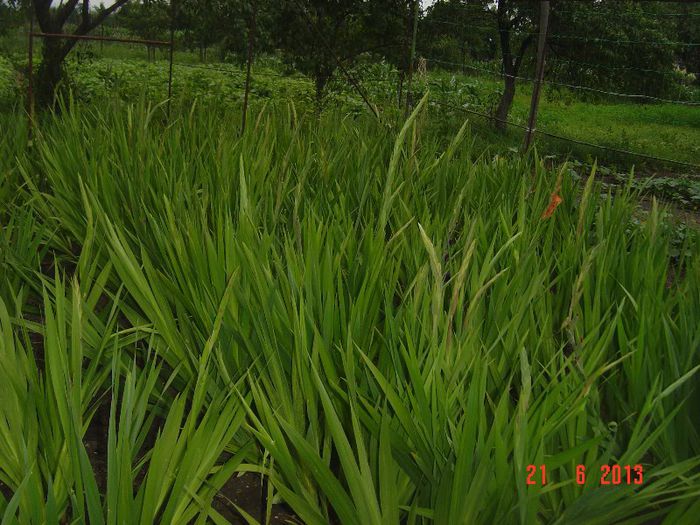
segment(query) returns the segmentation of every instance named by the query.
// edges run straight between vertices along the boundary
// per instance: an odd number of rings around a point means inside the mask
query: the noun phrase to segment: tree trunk
[[[37,105],[40,107],[54,107],[59,86],[63,78],[63,61],[66,55],[65,46],[59,39],[46,38],[43,43],[42,54],[42,61],[37,73]]]
[[[509,4],[509,0],[498,0],[497,9],[497,22],[502,58],[504,78],[504,85],[505,89],[493,116],[496,128],[501,131],[505,131],[507,126],[506,121],[515,96],[516,84],[516,79],[525,52],[533,40],[533,36],[530,35],[523,39],[515,56],[511,49],[511,31],[513,23],[508,17],[507,8]]]
[[[63,78],[63,64],[66,57],[76,44],[77,40],[66,40],[55,38],[43,38],[42,61],[36,76],[37,83],[36,102],[39,107],[54,107],[57,99],[57,91]],[[69,17],[76,8],[79,0],[69,0],[53,8],[50,1],[32,2],[30,9],[35,17],[42,32],[49,33],[64,33],[63,28]],[[81,20],[76,29],[72,34],[81,36],[86,35],[101,24],[106,18],[125,4],[129,0],[115,0],[111,6],[101,11],[93,17],[90,13],[88,0],[84,0],[82,5]]]
[[[507,126],[506,123],[509,112],[513,102],[516,90],[516,80],[510,76],[506,76],[504,80],[505,84],[505,88],[500,100],[497,108],[494,114],[495,125],[498,130],[505,131]]]

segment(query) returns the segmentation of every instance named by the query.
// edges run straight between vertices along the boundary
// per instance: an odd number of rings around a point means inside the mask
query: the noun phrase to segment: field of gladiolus
[[[115,102],[98,107],[80,106],[45,117],[29,145],[24,119],[3,114],[0,138],[0,522],[10,524],[290,523],[371,525],[695,523],[700,509],[700,245],[694,230],[679,239],[673,217],[655,199],[645,211],[634,183],[606,186],[595,178],[596,166],[575,178],[568,164],[554,166],[532,155],[472,156],[469,122],[447,140],[433,131],[427,96],[407,120],[390,129],[365,114],[349,116],[330,109],[319,116],[298,112],[290,102],[254,106],[246,133],[238,137],[238,112],[177,108],[169,121],[160,107]]]

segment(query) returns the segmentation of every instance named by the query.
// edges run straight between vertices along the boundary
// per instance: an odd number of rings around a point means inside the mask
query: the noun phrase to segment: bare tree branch
[[[79,0],[68,0],[68,2],[59,8],[56,13],[56,23],[58,28],[62,28],[64,24],[68,18],[74,10],[77,5]]]
[[[85,34],[91,31],[98,26],[108,17],[113,13],[129,2],[129,0],[119,0],[112,5],[99,13],[99,15],[94,18],[88,26],[87,30],[83,33],[75,33],[78,34]]]
[[[129,2],[129,0],[118,0],[112,5],[104,10],[100,11],[98,15],[94,17],[89,14],[89,0],[83,0],[83,10],[81,22],[72,34],[77,35],[86,35],[101,24],[107,17]],[[65,57],[75,46],[79,40],[66,40],[61,47],[61,54]],[[60,18],[57,21],[59,27],[53,28],[49,20],[49,27],[45,27],[40,20],[40,25],[44,31],[51,32],[55,32],[60,31],[65,21]],[[70,0],[70,3],[64,5],[64,9],[71,5],[74,10],[79,0]],[[87,15],[85,11],[86,5],[88,10]],[[64,18],[69,17],[70,12]],[[52,0],[48,0],[49,5]]]
[[[89,0],[83,0],[82,11],[82,18],[81,23],[89,23],[90,15],[90,9]]]
[[[534,36],[532,35],[527,36],[522,42],[515,62],[514,69],[516,75],[519,70],[519,68],[525,53],[527,49],[534,40]]]

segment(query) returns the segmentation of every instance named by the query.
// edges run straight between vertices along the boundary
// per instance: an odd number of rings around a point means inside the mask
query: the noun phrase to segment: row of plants
[[[604,187],[609,184],[618,185],[629,185],[636,190],[640,191],[641,195],[648,196],[654,196],[665,201],[670,201],[690,210],[697,210],[700,206],[700,180],[694,177],[670,176],[659,175],[653,176],[638,176],[628,173],[624,173],[608,167],[598,166],[596,170]],[[568,175],[579,181],[589,173],[593,164],[569,159],[566,163]],[[551,161],[556,161],[558,157],[550,156]]]
[[[256,105],[246,134],[237,137],[238,113],[193,107],[165,121],[162,106],[125,105],[79,106],[46,119],[29,151],[22,118],[5,122],[8,133],[0,137],[0,203],[0,507],[3,523],[226,523],[222,504],[252,524],[259,520],[234,499],[221,498],[225,485],[243,471],[265,479],[267,519],[278,502],[307,524],[476,523],[693,523],[700,508],[700,430],[696,414],[700,360],[700,253],[697,242],[671,257],[673,233],[656,204],[643,222],[638,220],[638,191],[631,187],[601,189],[592,172],[581,184],[533,157],[472,160],[468,122],[446,147],[428,124],[432,110],[425,98],[400,130],[391,131],[370,117],[330,110],[316,117],[290,105]],[[594,473],[607,464],[642,465],[644,484],[602,486],[594,474],[584,486],[575,483],[578,464]],[[107,414],[100,462],[85,448],[102,412]],[[547,465],[548,484],[526,484],[528,464]]]
[[[83,103],[98,103],[110,99],[118,99],[128,102],[143,100],[155,103],[167,98],[169,69],[167,60],[148,61],[140,59],[100,58],[96,53],[80,50],[66,62],[63,92],[70,92],[74,100]],[[236,63],[195,64],[188,60],[180,61],[176,59],[173,72],[173,95],[176,102],[190,106],[195,100],[210,107],[217,105],[223,108],[239,107],[243,97],[245,82],[245,69]],[[293,100],[301,107],[311,107],[315,102],[313,84],[306,76],[285,69],[276,57],[265,56],[256,61],[251,86],[251,96],[256,99]],[[18,72],[27,68],[26,57],[15,56],[12,60],[0,57],[0,108],[9,109],[20,101],[26,89],[26,78]],[[395,97],[397,73],[386,64],[368,64],[359,65],[353,73],[372,78],[367,85],[372,99],[376,102]],[[325,105],[331,107],[341,105],[349,111],[359,112],[367,109],[361,98],[338,72],[329,88]],[[35,60],[34,68],[38,68],[40,64]]]
[[[538,129],[563,137],[585,142],[580,144],[541,135],[536,137],[543,150],[566,157],[568,153],[575,158],[592,163],[596,156],[612,168],[627,172],[634,164],[643,171],[692,172],[697,161],[696,131],[697,111],[673,105],[590,104],[547,84],[538,118]],[[441,69],[440,63],[429,63],[427,76],[418,72],[410,84],[411,98],[415,101],[430,90],[433,109],[444,114],[443,120],[435,122],[449,138],[467,113],[478,126],[478,149],[502,153],[511,149],[519,150],[522,140],[522,129],[528,120],[531,92],[529,83],[521,83],[508,118],[514,125],[504,132],[494,132],[492,118],[475,116],[471,111],[487,115],[493,113],[501,97],[503,86],[498,77],[455,74]],[[122,58],[97,58],[96,54],[77,52],[67,64],[67,81],[63,86],[77,101],[93,103],[113,98],[134,102],[142,99],[155,103],[167,98],[169,69],[166,61],[126,60]],[[351,80],[338,70],[326,88],[325,108],[343,107],[346,112],[357,115],[369,111],[360,91],[386,122],[391,122],[403,114],[410,83],[393,66],[369,54],[360,58],[350,70]],[[244,93],[245,71],[238,63],[195,64],[191,55],[180,53],[176,57],[173,75],[173,91],[176,103],[189,107],[197,100],[211,107],[228,108],[239,107]],[[270,100],[294,100],[300,109],[312,107],[318,109],[312,81],[288,68],[275,55],[262,55],[256,62],[251,89],[251,98]],[[8,108],[19,104],[26,89],[26,76],[18,73],[26,68],[26,58],[13,57],[15,72],[5,71],[4,88],[0,89],[0,107]],[[672,161],[657,160],[630,155],[624,151],[637,152]],[[691,205],[687,191],[682,205]],[[679,166],[673,159],[688,163]],[[618,153],[604,148],[623,150]],[[598,144],[602,149],[584,143]]]
[[[652,177],[640,181],[636,181],[635,185],[644,191],[673,201],[695,209],[700,209],[700,180],[693,178],[661,177]]]

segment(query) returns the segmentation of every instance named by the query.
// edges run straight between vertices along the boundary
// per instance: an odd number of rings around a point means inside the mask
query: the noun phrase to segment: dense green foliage
[[[61,46],[37,48],[34,64],[42,71],[61,63],[57,111],[39,111],[29,131],[22,96],[28,82],[20,3],[0,2],[0,79],[0,524],[279,523],[284,519],[311,525],[633,524],[695,525],[700,508],[700,232],[700,182],[683,166],[590,147],[589,143],[700,165],[700,108],[674,103],[643,103],[555,85],[561,82],[698,102],[697,62],[700,36],[691,22],[698,6],[636,2],[554,2],[547,74],[537,129],[582,141],[579,145],[538,134],[535,150],[520,151],[533,87],[512,75],[531,76],[538,1],[437,0],[414,19],[412,0],[250,0],[183,0],[174,8],[159,0],[133,1],[100,26],[107,35],[167,38],[172,28],[176,43],[172,95],[168,100],[168,49],[80,42],[58,62]],[[81,32],[107,12],[70,0],[57,9],[47,0],[37,0],[42,27]],[[600,484],[602,466],[628,465],[644,471],[642,483]],[[246,54],[255,51],[246,129],[241,130]],[[547,466],[547,483],[527,484],[528,465]],[[413,22],[418,21],[418,62],[409,62]],[[492,116],[504,112],[515,127],[494,130]],[[608,45],[619,40],[640,41],[639,47]],[[587,468],[587,483],[579,483],[580,464]],[[591,34],[599,40],[564,37]],[[407,97],[418,107],[405,111]]]
[[[574,2],[552,2],[547,45],[548,62],[547,79],[620,92],[635,93],[686,99],[682,89],[684,79],[677,69],[690,72],[689,82],[698,82],[700,51],[697,27],[700,14],[700,4],[672,2],[598,2],[589,0]],[[500,58],[499,29],[495,23],[497,3],[481,0],[438,0],[428,8],[420,26],[420,52],[450,71],[468,68],[480,61]],[[500,1],[514,13],[512,25],[508,29],[521,41],[537,30],[537,14],[527,2]],[[534,76],[534,48],[529,48],[521,76],[530,77]]]
[[[640,105],[625,103],[603,103],[579,99],[576,93],[546,86],[540,110],[540,128],[560,135],[615,148],[646,153],[659,157],[700,164],[700,110],[671,104]],[[100,49],[95,45],[77,53],[85,59],[69,61],[66,67],[73,98],[84,103],[115,99],[136,102],[143,98],[155,104],[165,99],[167,91],[167,62],[161,60],[146,64],[144,52],[136,50],[129,59],[99,59]],[[460,107],[490,113],[498,101],[501,83],[486,73],[482,76],[454,74],[438,70],[430,73],[426,79],[413,81],[413,90],[419,97],[430,89],[432,110],[443,115],[442,121],[434,119],[448,137],[458,129],[465,116]],[[245,71],[238,66],[221,63],[198,67],[195,56],[182,53],[175,60],[173,91],[175,105],[205,104],[209,107],[233,109],[239,107],[245,80]],[[276,57],[261,57],[253,69],[252,98],[276,101],[294,100],[300,111],[314,109],[314,81],[299,73],[285,73],[285,66]],[[401,74],[396,68],[368,56],[358,61],[351,72],[360,82],[387,122],[393,122],[397,113],[396,88]],[[599,158],[623,171],[634,165],[643,171],[662,169],[682,173],[689,170],[672,164],[656,163],[583,146],[577,147],[565,142],[540,137],[541,150],[564,156],[571,151],[580,160]],[[504,135],[491,133],[489,120],[473,116],[473,127],[478,133],[478,152],[487,147],[496,152],[519,147],[523,131],[514,128]],[[351,113],[367,112],[367,108],[355,90],[340,77],[329,83],[327,88],[328,106],[338,106]],[[531,92],[528,86],[523,86],[516,95],[509,119],[521,126],[527,121]],[[19,101],[19,87],[13,78],[14,88],[6,93],[11,97],[3,102],[8,107]],[[126,51],[114,46],[115,56]],[[107,48],[103,54],[113,54],[112,48]]]
[[[696,62],[700,57],[700,42],[694,39],[698,33],[691,28],[696,17],[700,17],[700,6],[691,7],[673,2],[611,2],[584,1],[580,2],[553,2],[547,32],[545,81],[551,85],[577,89],[579,97],[592,99],[653,97],[682,101],[697,100],[692,84],[698,85],[700,77]],[[503,86],[497,103],[492,109],[496,125],[504,131],[516,96],[516,85],[534,83],[536,61],[534,41],[539,29],[538,2],[441,0],[431,4],[421,22],[419,53],[435,66],[452,71],[490,73],[496,78],[501,77]],[[491,67],[484,67],[483,60],[492,63]],[[492,68],[497,57],[498,67]]]
[[[284,501],[305,523],[602,523],[657,519],[669,524],[693,523],[700,486],[700,429],[696,415],[700,336],[700,246],[693,234],[674,252],[674,232],[656,205],[642,215],[630,187],[604,190],[590,176],[585,183],[546,168],[535,158],[469,161],[471,141],[464,128],[446,148],[431,130],[425,100],[400,132],[390,132],[366,114],[353,119],[332,111],[311,119],[290,106],[257,110],[247,134],[236,138],[237,115],[193,109],[163,123],[162,108],[112,106],[88,111],[79,107],[45,121],[33,149],[26,150],[26,131],[21,120],[8,121],[0,139],[1,201],[0,276],[0,437],[0,480],[10,492],[0,496],[0,510],[8,522],[177,523],[200,519],[224,524],[218,493],[237,471],[259,472],[269,481],[270,501]],[[610,463],[644,465],[643,485],[599,486],[599,466]],[[98,413],[107,413],[105,471],[94,468],[82,439],[97,423]],[[550,486],[526,486],[525,466],[547,464]],[[581,487],[574,482],[576,464],[587,465],[589,482]],[[564,201],[548,219],[541,216],[558,190]]]
[[[8,32],[14,27],[20,24],[22,19],[22,9],[21,3],[15,0],[4,0],[0,2],[0,38]]]
[[[72,63],[68,64],[73,92],[78,99],[85,102],[114,99],[134,102],[144,99],[150,101],[161,101],[167,92],[168,64],[163,61],[149,64],[141,61],[101,60],[84,64]],[[174,72],[173,95],[175,104],[203,103],[208,107],[232,108],[238,106],[241,100],[245,77],[240,67],[221,64],[214,69],[181,65],[175,65]],[[281,76],[274,70],[262,67],[256,75],[252,91],[253,96],[262,98],[293,99],[303,105],[309,105],[314,96],[311,83],[304,77],[297,75]]]
[[[418,64],[411,61],[414,35],[418,42],[417,56],[427,60],[430,68],[500,76],[502,84],[490,109],[496,126],[504,133],[518,92],[534,78],[534,42],[539,28],[538,1],[439,0],[425,5],[423,11],[413,9],[420,4],[407,0],[287,0],[283,2],[219,0],[187,0],[172,6],[158,0],[131,2],[120,0],[108,8],[90,9],[89,2],[70,1],[63,7],[52,7],[52,0],[41,0],[35,7],[38,24],[43,31],[85,34],[108,22],[113,35],[118,28],[138,37],[165,39],[173,30],[177,47],[197,49],[202,62],[210,61],[209,48],[217,51],[218,60],[242,63],[248,54],[267,53],[283,58],[289,69],[299,71],[313,80],[319,109],[331,82],[346,81],[358,92],[364,91],[347,71],[368,56],[378,62],[387,62],[397,67],[396,101],[404,101],[405,79]],[[547,82],[553,86],[577,86],[578,98],[625,100],[624,95],[659,97],[666,100],[697,101],[700,47],[693,21],[700,16],[700,8],[673,2],[600,2],[589,0],[573,3],[553,2],[547,45]],[[63,64],[73,49],[74,41],[44,40],[38,69],[37,100],[42,107],[52,103],[57,89],[66,85]],[[14,17],[8,25],[16,27],[21,19],[19,3],[4,9]],[[156,49],[148,48],[149,61],[155,59]]]
[[[0,109],[9,107],[18,101],[19,99],[17,91],[18,89],[17,75],[12,65],[8,60],[1,56],[0,57]]]
[[[668,7],[658,2],[645,3],[621,2],[617,3],[601,2],[597,3],[577,2],[564,5],[561,10],[554,9],[551,28],[552,36],[549,40],[551,73],[557,78],[566,82],[626,93],[641,93],[649,95],[685,99],[683,92],[679,93],[679,87],[682,83],[675,71],[677,57],[693,47],[683,47],[682,43],[692,43],[693,39],[682,39],[677,27],[678,17],[663,16]],[[676,12],[682,7],[672,3],[670,8]],[[583,41],[592,34],[595,39]],[[682,46],[673,46],[679,40]],[[700,10],[695,10],[700,16]]]
[[[378,59],[394,64],[400,71],[399,99],[409,63],[413,26],[412,0],[318,0],[250,1],[220,0],[186,0],[171,8],[160,0],[129,1],[112,19],[103,17],[104,9],[85,10],[85,5],[72,0],[64,8],[51,7],[51,0],[46,0],[48,8],[37,7],[37,15],[42,29],[83,33],[102,23],[123,27],[137,37],[165,39],[173,27],[177,32],[178,45],[197,50],[205,62],[210,48],[217,50],[219,59],[232,58],[243,61],[251,38],[255,51],[279,52],[291,66],[314,79],[318,97],[324,96],[327,83],[364,52],[372,51]],[[700,4],[673,2],[602,2],[587,0],[578,2],[553,2],[547,47],[549,58],[547,77],[550,81],[568,83],[601,90],[687,100],[693,97],[689,85],[698,82],[700,55],[700,34],[695,23],[700,17]],[[423,6],[418,26],[418,56],[427,57],[431,63],[452,71],[478,68],[481,61],[496,61],[495,75],[534,77],[534,38],[538,29],[537,1],[438,0]],[[50,84],[57,84],[60,64],[69,52],[71,45],[59,46],[52,41],[44,45],[44,54],[52,65]],[[6,30],[22,23],[19,3],[2,4]],[[513,88],[506,79],[498,115],[508,115]]]

